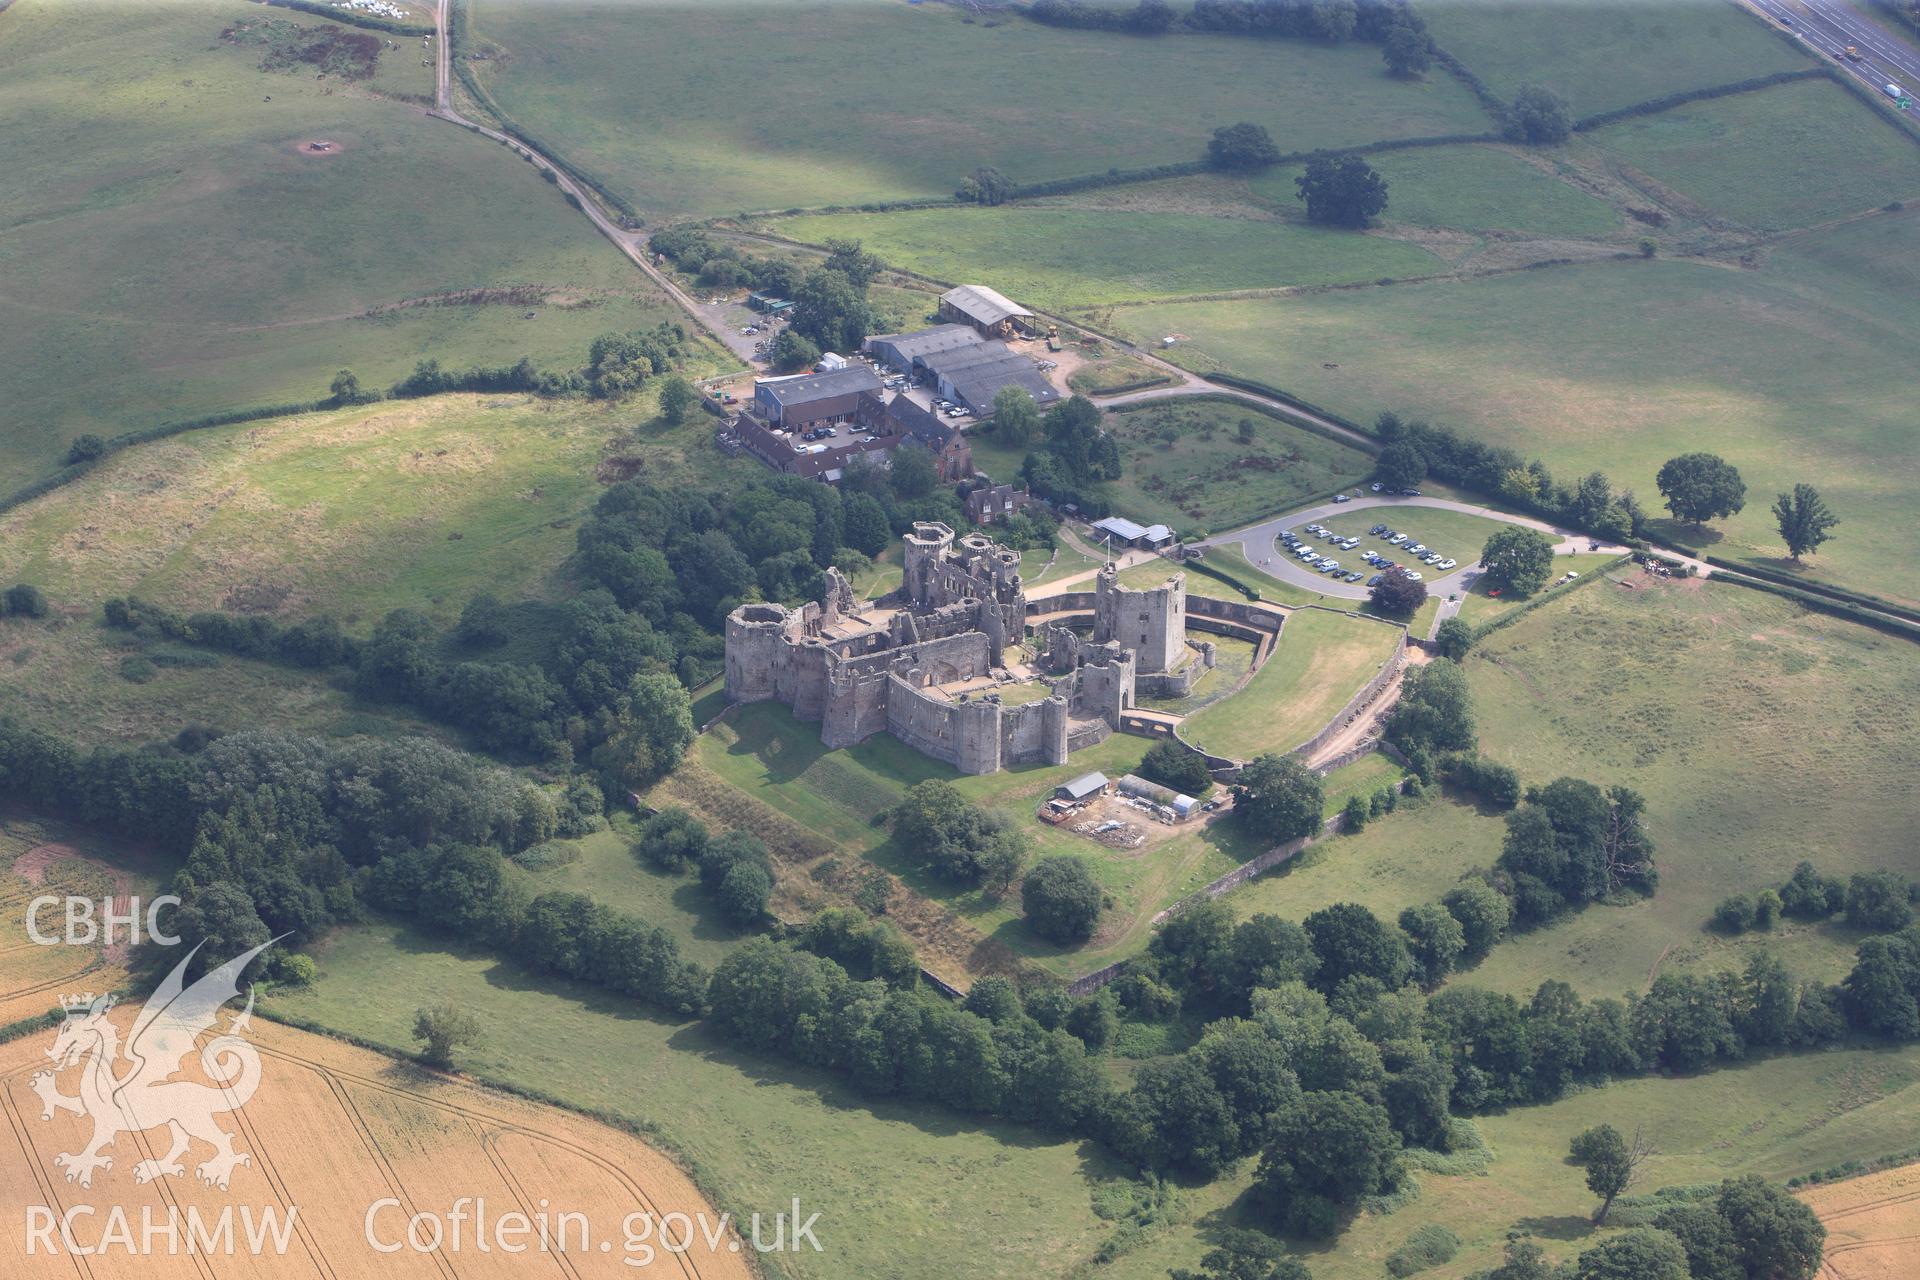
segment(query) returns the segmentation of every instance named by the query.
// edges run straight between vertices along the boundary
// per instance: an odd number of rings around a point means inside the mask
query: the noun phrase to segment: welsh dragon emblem
[[[54,1156],[67,1181],[90,1188],[95,1171],[112,1169],[110,1151],[121,1132],[138,1135],[165,1126],[171,1143],[163,1157],[140,1161],[133,1170],[138,1183],[184,1174],[181,1158],[196,1139],[213,1147],[213,1156],[195,1167],[198,1179],[225,1191],[235,1166],[251,1164],[251,1156],[234,1150],[233,1138],[214,1121],[217,1114],[241,1108],[256,1092],[263,1072],[257,1049],[243,1038],[254,1008],[251,987],[245,1010],[231,1017],[227,1029],[199,1050],[199,1063],[213,1084],[175,1078],[202,1034],[212,1029],[220,1007],[238,996],[238,977],[272,941],[234,958],[187,987],[182,980],[198,946],[159,985],[129,1029],[124,1047],[110,1015],[115,998],[90,994],[60,999],[65,1016],[47,1053],[55,1068],[34,1074],[29,1085],[43,1103],[43,1121],[63,1110],[92,1119],[93,1136],[82,1151]],[[60,1094],[55,1076],[77,1065],[81,1069],[77,1097]]]

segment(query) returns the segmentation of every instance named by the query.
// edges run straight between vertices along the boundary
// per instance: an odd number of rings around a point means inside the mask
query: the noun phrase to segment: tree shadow
[[[1698,525],[1672,518],[1648,519],[1645,527],[1650,539],[1696,551],[1711,549],[1724,541],[1725,535],[1722,530],[1706,525]]]
[[[1576,1215],[1553,1215],[1522,1218],[1516,1224],[1516,1230],[1527,1232],[1542,1238],[1563,1241],[1572,1241],[1582,1239],[1592,1234],[1596,1229],[1592,1221],[1587,1217]]]

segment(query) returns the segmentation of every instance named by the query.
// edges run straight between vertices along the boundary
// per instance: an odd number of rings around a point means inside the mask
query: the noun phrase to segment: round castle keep
[[[773,603],[754,603],[740,606],[728,616],[725,633],[725,684],[729,700],[750,703],[775,697],[778,666],[786,659],[785,646],[790,614],[786,607]]]

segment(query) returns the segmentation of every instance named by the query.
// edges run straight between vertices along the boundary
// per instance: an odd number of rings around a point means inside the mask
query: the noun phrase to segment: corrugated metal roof
[[[1018,386],[1027,391],[1037,405],[1046,406],[1060,399],[1060,393],[1029,361],[1022,367],[1015,365],[997,365],[965,371],[957,378],[950,379],[956,396],[980,414],[991,413],[994,400],[1000,390],[1009,385]]]
[[[909,361],[940,352],[981,345],[987,342],[978,331],[965,324],[949,323],[922,330],[898,334],[874,336],[867,341],[870,350],[884,344],[892,348],[899,358]]]
[[[992,326],[1012,317],[1032,318],[1033,313],[1019,306],[991,288],[980,285],[961,285],[942,295],[942,300],[980,324]]]
[[[1056,794],[1063,794],[1074,799],[1084,799],[1105,790],[1108,781],[1104,774],[1099,772],[1092,772],[1063,784],[1056,788]]]
[[[758,385],[772,396],[776,402],[785,407],[881,387],[881,382],[869,367],[863,364],[831,371],[776,379],[762,379]]]

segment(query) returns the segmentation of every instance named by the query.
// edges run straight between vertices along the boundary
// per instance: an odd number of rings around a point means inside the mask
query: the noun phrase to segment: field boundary
[[[1510,625],[1529,613],[1603,578],[1607,572],[1618,568],[1632,559],[1631,553],[1622,553],[1596,569],[1585,571],[1581,577],[1570,583],[1543,591],[1519,607],[1511,609],[1474,629],[1473,639],[1475,643],[1504,627]]]
[[[1803,589],[1745,575],[1737,571],[1721,571],[1704,578],[1708,582],[1720,582],[1773,594],[1792,601],[1810,610],[1869,627],[1890,635],[1920,643],[1920,624],[1902,618],[1875,612],[1862,606],[1816,594]]]
[[[1838,601],[1885,613],[1909,622],[1920,623],[1920,610],[1896,604],[1879,597],[1821,583],[1801,582],[1778,570],[1762,566],[1739,562],[1710,554],[1697,557],[1708,564],[1734,574],[1757,578],[1781,586],[1833,598]]]
[[[1695,102],[1760,91],[1781,85],[1815,79],[1837,79],[1837,72],[1823,65],[1791,71],[1782,71],[1716,86],[1681,91],[1581,118],[1573,123],[1572,130],[1577,133],[1587,132],[1642,115],[1658,114]]]

